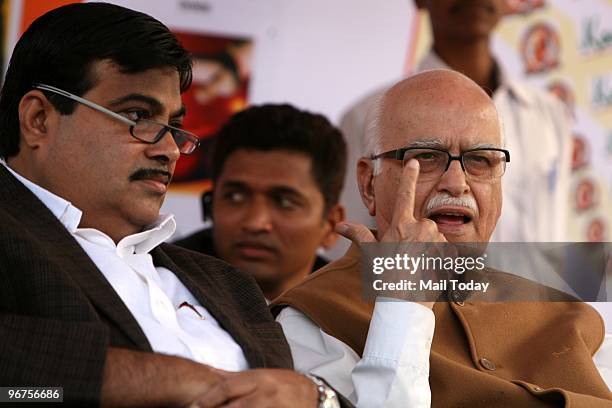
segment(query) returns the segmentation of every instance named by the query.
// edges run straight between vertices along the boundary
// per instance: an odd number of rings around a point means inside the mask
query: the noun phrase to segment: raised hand
[[[386,232],[377,240],[369,229],[362,224],[347,222],[339,223],[336,228],[337,232],[356,244],[371,242],[393,242],[397,243],[416,242],[447,242],[445,238],[439,231],[435,222],[426,218],[416,220],[414,213],[416,188],[419,172],[419,161],[412,159],[404,166],[396,200],[391,222]]]
[[[377,239],[371,231],[362,224],[347,222],[339,223],[336,227],[336,231],[357,245],[365,243],[381,242],[394,243],[398,244],[398,250],[405,243],[447,243],[446,239],[439,231],[435,222],[427,218],[417,219],[414,215],[416,189],[419,172],[419,161],[412,159],[404,166],[391,221],[387,230]],[[433,302],[417,302],[429,308],[433,307]],[[433,248],[435,252],[439,248]]]

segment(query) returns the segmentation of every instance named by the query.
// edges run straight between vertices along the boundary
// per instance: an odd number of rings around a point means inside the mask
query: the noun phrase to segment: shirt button
[[[495,371],[496,370],[496,366],[493,362],[488,359],[483,357],[479,361],[482,366],[486,369],[491,371]]]

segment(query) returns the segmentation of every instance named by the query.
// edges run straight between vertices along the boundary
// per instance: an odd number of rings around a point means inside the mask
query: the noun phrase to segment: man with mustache
[[[191,83],[191,57],[164,24],[145,14],[107,3],[75,3],[52,10],[34,21],[22,36],[14,49],[0,98],[0,220],[0,384],[4,387],[63,387],[63,401],[70,406],[148,407],[153,406],[260,406],[311,407],[334,400],[334,393],[324,384],[290,370],[292,363],[287,342],[252,278],[219,260],[163,243],[175,231],[174,217],[158,213],[180,154],[190,154],[199,144],[198,138],[180,128],[185,112],[180,95]]]
[[[461,74],[446,70],[432,70],[416,75],[393,86],[371,108],[366,129],[365,156],[358,161],[357,180],[364,205],[376,221],[377,231],[373,232],[360,224],[344,222],[336,230],[354,242],[344,257],[328,265],[276,300],[272,307],[287,336],[297,368],[320,376],[359,406],[368,407],[398,406],[417,407],[538,407],[553,406],[612,407],[612,395],[593,362],[593,355],[602,344],[604,333],[601,317],[589,306],[581,303],[547,302],[481,302],[461,298],[461,293],[452,293],[448,302],[421,302],[395,301],[379,296],[373,305],[360,297],[364,288],[360,268],[363,258],[359,246],[369,242],[418,244],[423,243],[486,243],[493,232],[502,208],[501,179],[510,156],[504,148],[498,114],[491,100],[479,86]]]
[[[346,149],[341,133],[324,116],[300,110],[290,105],[269,105],[251,107],[233,116],[217,133],[215,145],[211,152],[214,190],[207,216],[212,216],[213,230],[203,230],[177,242],[177,245],[219,257],[253,276],[258,283],[267,299],[271,300],[302,281],[313,271],[325,265],[325,260],[317,255],[318,248],[330,248],[338,238],[334,226],[345,218],[343,208],[338,202],[344,178]]]
[[[431,50],[417,66],[415,72],[433,69],[451,69],[463,73],[483,88],[493,99],[500,115],[506,136],[506,147],[513,152],[513,164],[503,179],[504,210],[492,236],[493,242],[554,242],[567,240],[567,221],[570,190],[571,152],[571,137],[568,119],[562,104],[551,95],[510,78],[492,53],[491,44],[494,29],[507,11],[506,0],[415,0],[415,5],[421,10],[427,10],[432,29],[433,41]],[[347,180],[353,176],[354,165],[361,155],[360,145],[363,137],[366,112],[376,97],[383,90],[377,90],[351,107],[341,120],[341,127],[349,145],[349,169]],[[373,220],[362,208],[347,207],[348,219],[357,219],[369,226]],[[359,192],[352,181],[347,181],[341,202],[353,202],[359,199]]]

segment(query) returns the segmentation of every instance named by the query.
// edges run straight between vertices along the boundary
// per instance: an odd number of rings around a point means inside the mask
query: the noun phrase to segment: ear
[[[336,224],[345,220],[345,208],[340,204],[336,204],[331,208],[329,210],[326,219],[327,226],[329,226],[329,229],[322,238],[321,245],[324,249],[330,249],[335,243],[340,236],[335,232],[335,228]]]
[[[43,144],[48,134],[48,129],[49,113],[54,109],[42,92],[37,90],[32,90],[24,95],[20,101],[18,108],[21,138],[24,144],[32,149],[37,149]]]
[[[204,192],[201,196],[201,198],[202,220],[205,222],[213,220],[213,200],[214,190],[209,190]]]
[[[374,169],[372,160],[367,158],[360,158],[357,164],[357,181],[362,200],[368,211],[371,216],[375,216],[376,214],[375,196],[373,184],[374,178]]]

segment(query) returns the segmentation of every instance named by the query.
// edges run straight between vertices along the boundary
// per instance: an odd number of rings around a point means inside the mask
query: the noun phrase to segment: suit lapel
[[[20,220],[23,229],[31,232],[48,251],[50,259],[69,275],[84,292],[98,313],[114,324],[141,350],[151,350],[151,347],[142,330],[130,312],[104,276],[77,242],[61,223],[38,198],[9,173],[7,169],[0,165],[0,189],[2,197],[0,203],[11,215]]]

